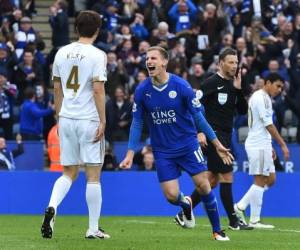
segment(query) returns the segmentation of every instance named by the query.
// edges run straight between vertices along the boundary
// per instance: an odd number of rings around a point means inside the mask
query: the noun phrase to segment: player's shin
[[[86,199],[88,207],[89,213],[89,230],[92,232],[97,232],[99,227],[98,223],[100,215],[101,208],[102,202],[102,197],[101,186],[99,182],[88,182],[86,188]]]
[[[53,187],[53,188],[49,204],[49,207],[53,207],[55,210],[55,212],[57,208],[64,198],[68,192],[72,184],[72,182],[71,178],[65,175],[63,175],[57,179]]]
[[[218,207],[215,195],[214,195],[213,191],[210,191],[210,193],[205,195],[201,195],[203,203],[209,219],[212,226],[213,232],[220,232],[221,230],[220,220],[219,216]]]

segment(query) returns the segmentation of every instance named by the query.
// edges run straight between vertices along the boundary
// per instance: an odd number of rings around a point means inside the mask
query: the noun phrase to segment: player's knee
[[[175,203],[177,201],[178,197],[178,193],[175,192],[171,190],[166,190],[164,193],[165,196],[167,200],[171,203]]]
[[[77,179],[79,172],[77,167],[64,167],[64,175],[65,175],[72,179],[73,182]]]
[[[200,194],[204,194],[204,195],[209,193],[211,191],[211,187],[209,181],[207,180],[202,181],[204,182],[198,183],[196,185],[196,189]]]

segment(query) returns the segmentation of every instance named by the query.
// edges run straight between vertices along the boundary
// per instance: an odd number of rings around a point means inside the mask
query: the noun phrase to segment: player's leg
[[[80,148],[80,157],[85,165],[86,176],[87,180],[86,191],[86,200],[88,208],[89,214],[89,227],[86,233],[86,239],[106,239],[111,237],[103,231],[99,226],[99,221],[101,209],[102,201],[102,194],[100,178],[101,170],[104,159],[105,149],[105,142],[103,138],[99,142],[94,142],[95,137],[97,129],[99,126],[99,122],[95,121],[91,121],[81,120],[83,121],[78,121],[77,128],[79,136]]]
[[[102,203],[102,193],[100,181],[101,165],[97,164],[87,164],[85,169],[86,173],[87,182],[86,189],[86,200],[88,208],[89,214],[89,227],[86,234],[86,238],[91,239],[102,239],[111,238],[108,234],[104,232],[104,230],[99,227],[99,221]]]
[[[201,201],[202,200],[209,219],[212,227],[213,235],[216,240],[226,241],[230,239],[224,234],[224,233],[221,229],[219,214],[217,202],[214,193],[211,189],[209,181],[208,182],[207,172],[202,172],[192,177],[197,191],[201,197]]]
[[[177,178],[172,180],[166,181],[160,183],[164,195],[169,202],[174,205],[179,206],[182,208],[184,225],[186,228],[192,228],[195,226],[195,222],[194,215],[192,209],[192,202],[190,198],[191,197],[186,196],[180,191],[178,182]]]
[[[55,216],[57,213],[57,208],[69,191],[73,181],[77,178],[78,174],[79,157],[79,144],[75,133],[74,120],[69,119],[65,118],[60,118],[59,128],[60,140],[61,155],[60,156],[61,160],[61,164],[64,166],[63,175],[57,179],[53,187],[53,188],[49,204],[45,211],[45,215],[41,229],[42,237],[47,238],[52,238],[54,223]]]
[[[256,165],[256,169],[253,169],[254,174],[254,190],[250,198],[250,222],[249,224],[255,228],[272,229],[275,227],[273,225],[263,224],[260,217],[263,203],[263,195],[265,191],[265,187],[269,184],[271,186],[275,181],[275,168],[272,157],[272,151],[271,146],[270,148],[266,148],[259,151],[260,162]]]

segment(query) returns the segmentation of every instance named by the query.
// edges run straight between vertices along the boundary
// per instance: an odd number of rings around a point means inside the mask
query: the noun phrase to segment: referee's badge
[[[227,102],[228,94],[226,93],[218,93],[218,102],[222,105],[223,105]]]
[[[172,91],[169,92],[169,97],[173,99],[176,98],[177,94],[177,92],[172,90]]]

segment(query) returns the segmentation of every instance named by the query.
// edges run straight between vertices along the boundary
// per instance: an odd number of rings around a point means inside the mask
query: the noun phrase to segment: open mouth
[[[155,66],[148,66],[148,69],[150,72],[155,70]]]

